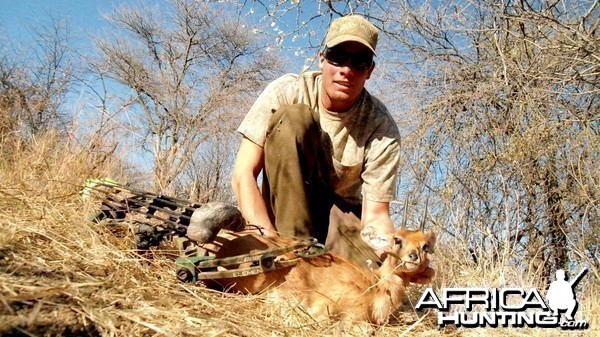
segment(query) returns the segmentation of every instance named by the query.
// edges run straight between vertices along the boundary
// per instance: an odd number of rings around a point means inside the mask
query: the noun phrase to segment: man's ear
[[[368,71],[367,79],[370,79],[372,73],[375,68],[375,61],[373,61],[371,66]]]
[[[323,67],[325,60],[323,51],[319,51],[318,53],[319,61],[319,67],[322,71]]]

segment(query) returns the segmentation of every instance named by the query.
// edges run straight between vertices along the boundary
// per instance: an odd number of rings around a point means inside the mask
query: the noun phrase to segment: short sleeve
[[[273,111],[277,110],[281,105],[292,104],[295,96],[297,95],[297,75],[287,74],[277,79],[269,84],[260,95],[254,103],[238,128],[237,131],[253,142],[260,146],[264,146],[268,123]]]

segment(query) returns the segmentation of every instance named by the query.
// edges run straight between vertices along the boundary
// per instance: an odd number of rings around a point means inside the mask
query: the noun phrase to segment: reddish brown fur
[[[391,313],[399,307],[406,287],[410,282],[424,284],[429,282],[436,273],[429,265],[428,252],[432,254],[435,243],[435,235],[431,232],[424,233],[401,228],[389,237],[390,243],[389,255],[384,261],[381,267],[375,270],[359,267],[343,258],[330,253],[317,257],[301,260],[293,267],[242,278],[220,280],[221,284],[229,289],[249,293],[255,293],[271,287],[281,296],[285,298],[293,297],[299,301],[309,314],[322,317],[333,316],[352,321],[367,321],[377,324],[381,324],[387,321]],[[243,234],[221,245],[218,256],[231,256],[251,251],[265,244],[279,246],[289,244],[285,239],[271,240],[249,234],[253,238],[240,239]],[[293,258],[294,254],[288,254],[283,258]]]

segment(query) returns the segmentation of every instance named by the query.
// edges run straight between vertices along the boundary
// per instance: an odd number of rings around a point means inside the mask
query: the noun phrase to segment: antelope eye
[[[394,238],[394,243],[397,245],[402,246],[402,239],[399,237],[394,237],[393,240]]]

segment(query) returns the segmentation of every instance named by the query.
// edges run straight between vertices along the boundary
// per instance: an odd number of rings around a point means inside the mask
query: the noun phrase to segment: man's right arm
[[[239,207],[244,217],[249,223],[264,228],[265,236],[277,236],[276,231],[268,216],[268,212],[258,185],[257,178],[264,167],[264,149],[244,136],[241,142],[237,155],[232,176],[232,188],[237,199]]]

